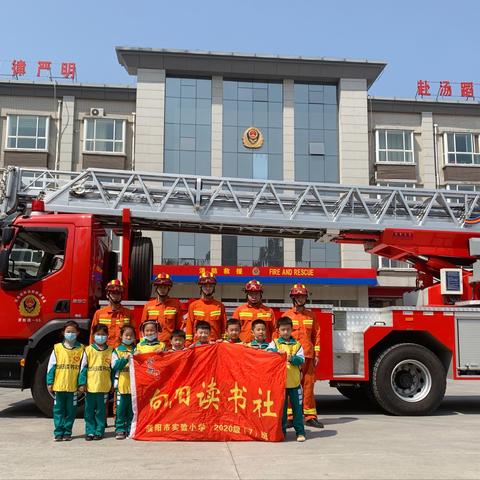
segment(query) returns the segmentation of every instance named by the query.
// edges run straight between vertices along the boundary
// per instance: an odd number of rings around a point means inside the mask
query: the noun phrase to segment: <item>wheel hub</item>
[[[410,359],[399,362],[394,368],[391,375],[391,383],[392,389],[397,396],[403,400],[409,402],[418,402],[424,399],[430,392],[432,385],[432,378],[430,372],[426,366],[417,360]]]

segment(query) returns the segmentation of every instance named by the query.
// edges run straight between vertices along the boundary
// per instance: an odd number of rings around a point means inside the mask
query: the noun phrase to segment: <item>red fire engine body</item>
[[[367,252],[409,262],[417,269],[419,286],[411,295],[406,306],[376,309],[311,306],[317,316],[321,331],[320,361],[316,371],[318,380],[327,380],[348,398],[367,398],[392,414],[422,415],[433,412],[443,399],[447,379],[480,379],[480,309],[476,308],[478,293],[475,271],[477,251],[471,242],[480,239],[480,231],[455,228],[450,230],[407,228],[385,228],[375,231],[349,225],[330,234],[329,239],[336,242],[362,244]],[[153,258],[151,241],[137,232],[150,229],[208,232],[201,222],[180,224],[162,216],[162,225],[142,222],[142,215],[132,209],[122,208],[120,217],[113,222],[110,216],[91,206],[87,197],[83,207],[77,205],[71,214],[68,207],[53,206],[45,212],[42,202],[35,201],[27,205],[29,214],[12,214],[3,221],[0,257],[0,351],[0,386],[30,388],[38,407],[47,414],[51,411],[52,400],[45,387],[45,372],[53,344],[59,341],[61,327],[67,319],[75,319],[83,329],[83,341],[87,340],[90,321],[103,295],[105,283],[117,275],[118,258],[112,252],[108,230],[113,230],[122,237],[122,278],[129,292],[124,304],[133,306],[138,321],[143,303],[149,298]],[[453,274],[451,291],[445,291],[445,282],[439,282],[444,270]],[[189,191],[185,182],[183,189],[194,202],[202,202],[202,196]],[[71,198],[81,196],[83,191],[68,183]],[[286,230],[278,231],[277,236],[294,236],[303,234]],[[246,233],[271,235],[273,230],[252,232],[251,227]],[[272,305],[278,317],[286,306]],[[174,197],[171,193],[163,192],[163,203]],[[125,183],[119,188],[125,193],[130,184]],[[192,176],[191,181],[200,188],[199,180]],[[224,227],[226,233],[234,233],[233,227]],[[168,181],[175,186],[175,177],[169,176]],[[234,305],[227,304],[227,311],[233,311]]]

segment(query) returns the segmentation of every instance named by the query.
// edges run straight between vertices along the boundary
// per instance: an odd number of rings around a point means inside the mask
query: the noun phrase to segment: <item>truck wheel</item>
[[[47,389],[46,382],[46,378],[48,363],[51,351],[48,351],[45,355],[41,357],[38,363],[33,377],[33,381],[31,389],[32,396],[36,405],[46,416],[51,418],[53,409],[53,396]]]
[[[375,398],[380,406],[386,411],[394,415],[428,415],[437,409],[444,396],[446,388],[446,373],[442,364],[436,355],[426,348],[417,344],[409,343],[396,345],[389,348],[378,357],[375,363],[372,374],[372,385]]]
[[[129,298],[133,300],[147,300],[151,298],[151,279],[153,272],[153,244],[151,238],[139,237],[133,237],[131,252],[129,287]]]

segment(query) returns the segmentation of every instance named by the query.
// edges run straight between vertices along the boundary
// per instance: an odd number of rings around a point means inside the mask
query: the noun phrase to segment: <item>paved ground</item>
[[[476,382],[449,383],[446,398],[436,415],[423,418],[386,416],[366,406],[359,406],[341,396],[324,384],[318,384],[317,404],[326,429],[309,432],[307,443],[297,445],[292,432],[285,443],[239,442],[235,443],[183,442],[154,443],[114,440],[112,427],[107,429],[107,438],[100,442],[87,443],[83,439],[84,421],[78,418],[74,428],[74,440],[70,443],[53,443],[52,438],[52,421],[43,417],[37,410],[28,393],[0,388],[0,479],[33,478],[117,478],[193,479],[197,478],[220,479],[284,479],[349,478],[353,479],[420,478],[436,479],[465,478],[480,478],[480,455],[478,449],[480,434],[480,385]]]

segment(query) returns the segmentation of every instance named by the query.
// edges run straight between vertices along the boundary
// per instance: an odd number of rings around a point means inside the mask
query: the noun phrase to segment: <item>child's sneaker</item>
[[[116,439],[119,440],[124,440],[126,438],[126,434],[123,432],[118,432],[116,435]]]
[[[87,435],[85,438],[86,441],[92,441],[94,438],[94,436],[92,435]]]
[[[59,442],[63,440],[63,437],[61,436],[55,436],[54,439],[55,442]]]
[[[306,437],[303,435],[298,435],[296,439],[297,442],[304,442],[306,441]]]
[[[73,438],[69,435],[63,437],[63,441],[71,441],[72,439]]]

